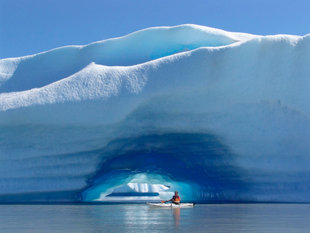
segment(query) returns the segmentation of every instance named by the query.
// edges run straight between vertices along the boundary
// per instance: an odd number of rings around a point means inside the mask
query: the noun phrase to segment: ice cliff
[[[257,201],[310,202],[310,35],[300,36],[284,35],[262,36],[230,32],[197,25],[181,25],[174,27],[161,27],[145,29],[123,37],[101,41],[82,46],[67,46],[28,56],[0,60],[0,202],[55,201],[88,201],[99,200],[132,182],[154,186],[160,184],[169,186],[171,192],[177,188],[183,200],[193,200],[198,202],[227,201]]]

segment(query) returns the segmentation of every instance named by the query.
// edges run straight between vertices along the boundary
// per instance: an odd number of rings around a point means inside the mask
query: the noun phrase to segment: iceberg
[[[197,25],[188,25],[148,28],[122,37],[97,42],[82,46],[67,46],[24,57],[0,59],[0,202],[80,202],[103,201],[110,196],[128,188],[142,193],[145,188],[156,189],[159,196],[178,190],[183,201],[208,202],[310,202],[310,93],[310,36],[278,35],[265,36],[231,32]],[[135,189],[132,184],[139,184]]]

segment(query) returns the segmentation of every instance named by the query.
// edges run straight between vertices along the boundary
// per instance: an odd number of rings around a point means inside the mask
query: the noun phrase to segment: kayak
[[[155,207],[163,207],[176,208],[180,208],[193,207],[194,205],[194,203],[182,203],[178,204],[170,203],[147,203],[147,205]]]

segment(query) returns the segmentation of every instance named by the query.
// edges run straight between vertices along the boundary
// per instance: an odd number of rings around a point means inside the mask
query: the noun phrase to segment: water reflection
[[[0,205],[0,232],[3,233],[43,233],[72,233],[86,233],[93,232],[97,233],[106,232],[161,232],[242,232],[309,232],[310,226],[310,205],[295,205],[254,204],[250,205],[199,205],[192,208],[185,209],[173,208],[156,208],[143,205]]]
[[[180,219],[180,213],[181,209],[179,208],[173,208],[173,212],[174,220],[176,228],[177,229],[179,229]]]

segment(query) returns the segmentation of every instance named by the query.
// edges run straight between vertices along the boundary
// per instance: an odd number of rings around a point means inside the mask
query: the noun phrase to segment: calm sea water
[[[151,207],[144,205],[0,205],[0,232],[4,233],[8,232],[13,233],[26,232],[37,233],[51,232],[80,233],[121,232],[214,232],[268,232],[272,233],[281,232],[281,233],[288,232],[296,233],[301,232],[310,232],[310,205],[298,204],[223,204],[215,205],[197,205],[193,208],[181,209],[168,209]]]

